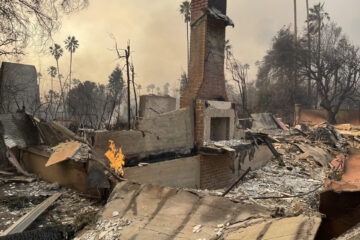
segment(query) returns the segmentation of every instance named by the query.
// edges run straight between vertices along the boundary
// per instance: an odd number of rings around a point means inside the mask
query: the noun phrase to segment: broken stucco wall
[[[140,183],[144,183],[151,184],[159,186],[176,187],[187,188],[200,188],[200,159],[199,155],[192,157],[184,158],[162,162],[150,164],[145,166],[140,167],[136,167],[126,168],[124,178]]]
[[[109,144],[109,140],[113,140],[117,147],[121,147],[127,159],[135,158],[140,159],[145,158],[151,155],[157,155],[172,152],[172,153],[187,154],[191,152],[194,146],[194,116],[192,108],[190,107],[159,115],[153,118],[144,119],[138,123],[138,130],[124,131],[98,132],[95,135],[94,153],[97,158],[105,160],[104,154],[108,150]]]
[[[3,113],[15,113],[16,111],[25,107],[25,110],[31,113],[35,112],[40,103],[39,88],[37,82],[37,74],[35,66],[7,62],[3,62],[1,66],[0,73],[0,86],[1,84],[0,93],[0,99],[1,103],[0,112]]]
[[[140,118],[148,118],[153,117],[158,115],[176,110],[176,98],[175,98],[168,96],[146,95],[141,95],[140,98],[139,114]]]

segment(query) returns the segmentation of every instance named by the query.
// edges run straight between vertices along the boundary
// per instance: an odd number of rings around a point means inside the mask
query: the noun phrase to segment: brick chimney
[[[224,67],[225,30],[226,26],[233,25],[232,21],[226,16],[226,12],[227,0],[191,0],[191,29],[190,50],[189,77],[189,81],[181,97],[180,103],[182,108],[188,106],[197,99],[208,100],[227,101],[227,96],[225,88]]]

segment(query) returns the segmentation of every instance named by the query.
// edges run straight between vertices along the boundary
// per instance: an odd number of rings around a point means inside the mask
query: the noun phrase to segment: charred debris
[[[153,236],[145,230],[146,224],[158,228],[163,220],[157,218],[158,214],[168,214],[172,211],[178,211],[191,218],[168,229],[158,229],[160,235],[171,232],[186,236],[208,239],[215,236],[230,239],[236,236],[246,239],[247,231],[261,233],[268,224],[270,236],[300,233],[306,239],[327,239],[357,232],[356,225],[360,220],[356,214],[359,184],[357,171],[360,128],[347,124],[333,126],[325,122],[313,125],[300,124],[290,127],[270,114],[254,114],[248,120],[252,128],[242,129],[241,123],[233,130],[243,137],[226,140],[208,140],[197,146],[190,132],[182,131],[170,137],[180,140],[175,144],[164,145],[161,139],[166,138],[167,132],[161,133],[161,126],[154,126],[151,121],[163,123],[165,117],[170,120],[195,114],[188,108],[167,113],[142,121],[137,130],[125,131],[92,131],[88,134],[77,135],[58,123],[43,121],[26,113],[0,114],[2,129],[1,192],[0,203],[2,223],[1,228],[3,239],[30,239],[37,236],[62,236],[54,239],[72,238],[76,235],[80,239],[112,239],[144,234],[145,238]],[[125,158],[123,175],[116,171],[106,153],[111,150],[109,139],[113,139],[114,147],[121,146]],[[237,209],[234,213],[209,215],[219,204],[230,209]],[[283,232],[278,229],[279,223],[294,226],[294,232]],[[133,141],[143,145],[133,149],[125,147],[127,141]],[[159,212],[146,202],[155,197]],[[145,216],[148,211],[153,212],[156,222]],[[211,218],[210,223],[201,220],[200,216]],[[161,147],[153,143],[154,139],[161,142]],[[175,203],[175,199],[183,201],[184,205]],[[187,194],[195,199],[188,199]],[[185,228],[177,230],[180,225]]]
[[[360,239],[359,195],[360,185],[360,119],[346,111],[339,111],[341,125],[331,125],[324,121],[324,111],[295,107],[295,123],[285,124],[280,117],[269,113],[255,113],[240,117],[234,103],[230,102],[226,92],[224,72],[225,30],[227,26],[235,26],[226,13],[226,1],[208,0],[193,0],[191,10],[191,26],[189,79],[180,97],[180,108],[176,108],[176,99],[151,95],[140,97],[140,119],[136,119],[133,129],[124,131],[81,128],[75,133],[57,121],[46,121],[37,116],[28,113],[39,99],[36,70],[33,66],[22,67],[30,74],[17,74],[14,80],[31,84],[17,97],[22,99],[24,106],[21,110],[4,94],[0,95],[8,101],[8,113],[0,115],[0,239],[75,239],[79,240],[118,239],[295,239]],[[2,69],[0,77],[2,84],[11,73]],[[5,69],[14,69],[22,65],[5,63]]]

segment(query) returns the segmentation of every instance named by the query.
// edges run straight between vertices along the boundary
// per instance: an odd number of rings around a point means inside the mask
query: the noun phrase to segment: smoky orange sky
[[[83,81],[87,80],[106,84],[109,76],[117,64],[124,66],[124,60],[117,60],[115,52],[111,50],[115,45],[109,34],[114,34],[120,47],[125,48],[128,40],[130,40],[132,49],[132,57],[135,67],[137,83],[142,85],[142,94],[146,94],[146,86],[152,83],[161,88],[167,81],[173,89],[179,85],[178,80],[182,71],[186,69],[186,27],[182,18],[179,14],[179,6],[182,0],[90,0],[90,6],[82,11],[69,16],[64,16],[62,20],[62,27],[54,36],[55,42],[61,44],[64,48],[64,41],[68,35],[73,35],[79,40],[80,46],[73,56],[73,78],[77,78]],[[293,0],[228,0],[228,16],[235,22],[235,28],[227,27],[227,37],[232,43],[236,56],[241,62],[250,64],[249,80],[255,80],[257,70],[255,66],[255,62],[262,59],[270,45],[273,37],[282,26],[293,25]],[[354,44],[360,45],[360,33],[358,26],[360,19],[360,0],[326,0],[325,8],[333,20],[343,27],[344,32]],[[43,76],[41,83],[41,93],[49,89],[50,81],[47,71],[48,66],[55,65],[54,57],[41,54],[34,50],[29,49],[28,54],[21,62],[35,65],[37,69]],[[300,32],[305,26],[305,19],[306,9],[305,0],[298,0],[298,27]],[[69,54],[66,50],[60,61],[60,70],[65,77],[69,70]],[[319,1],[309,0],[311,7]]]

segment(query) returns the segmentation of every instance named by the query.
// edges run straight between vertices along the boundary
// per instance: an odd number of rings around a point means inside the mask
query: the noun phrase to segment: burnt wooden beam
[[[17,233],[23,232],[28,226],[30,226],[33,221],[34,221],[49,207],[61,196],[61,193],[57,193],[48,198],[25,215],[18,220],[0,235],[4,236],[12,234]]]
[[[250,167],[240,176],[239,177],[228,189],[226,189],[222,195],[222,197],[226,196],[240,181],[244,178],[251,169]]]

